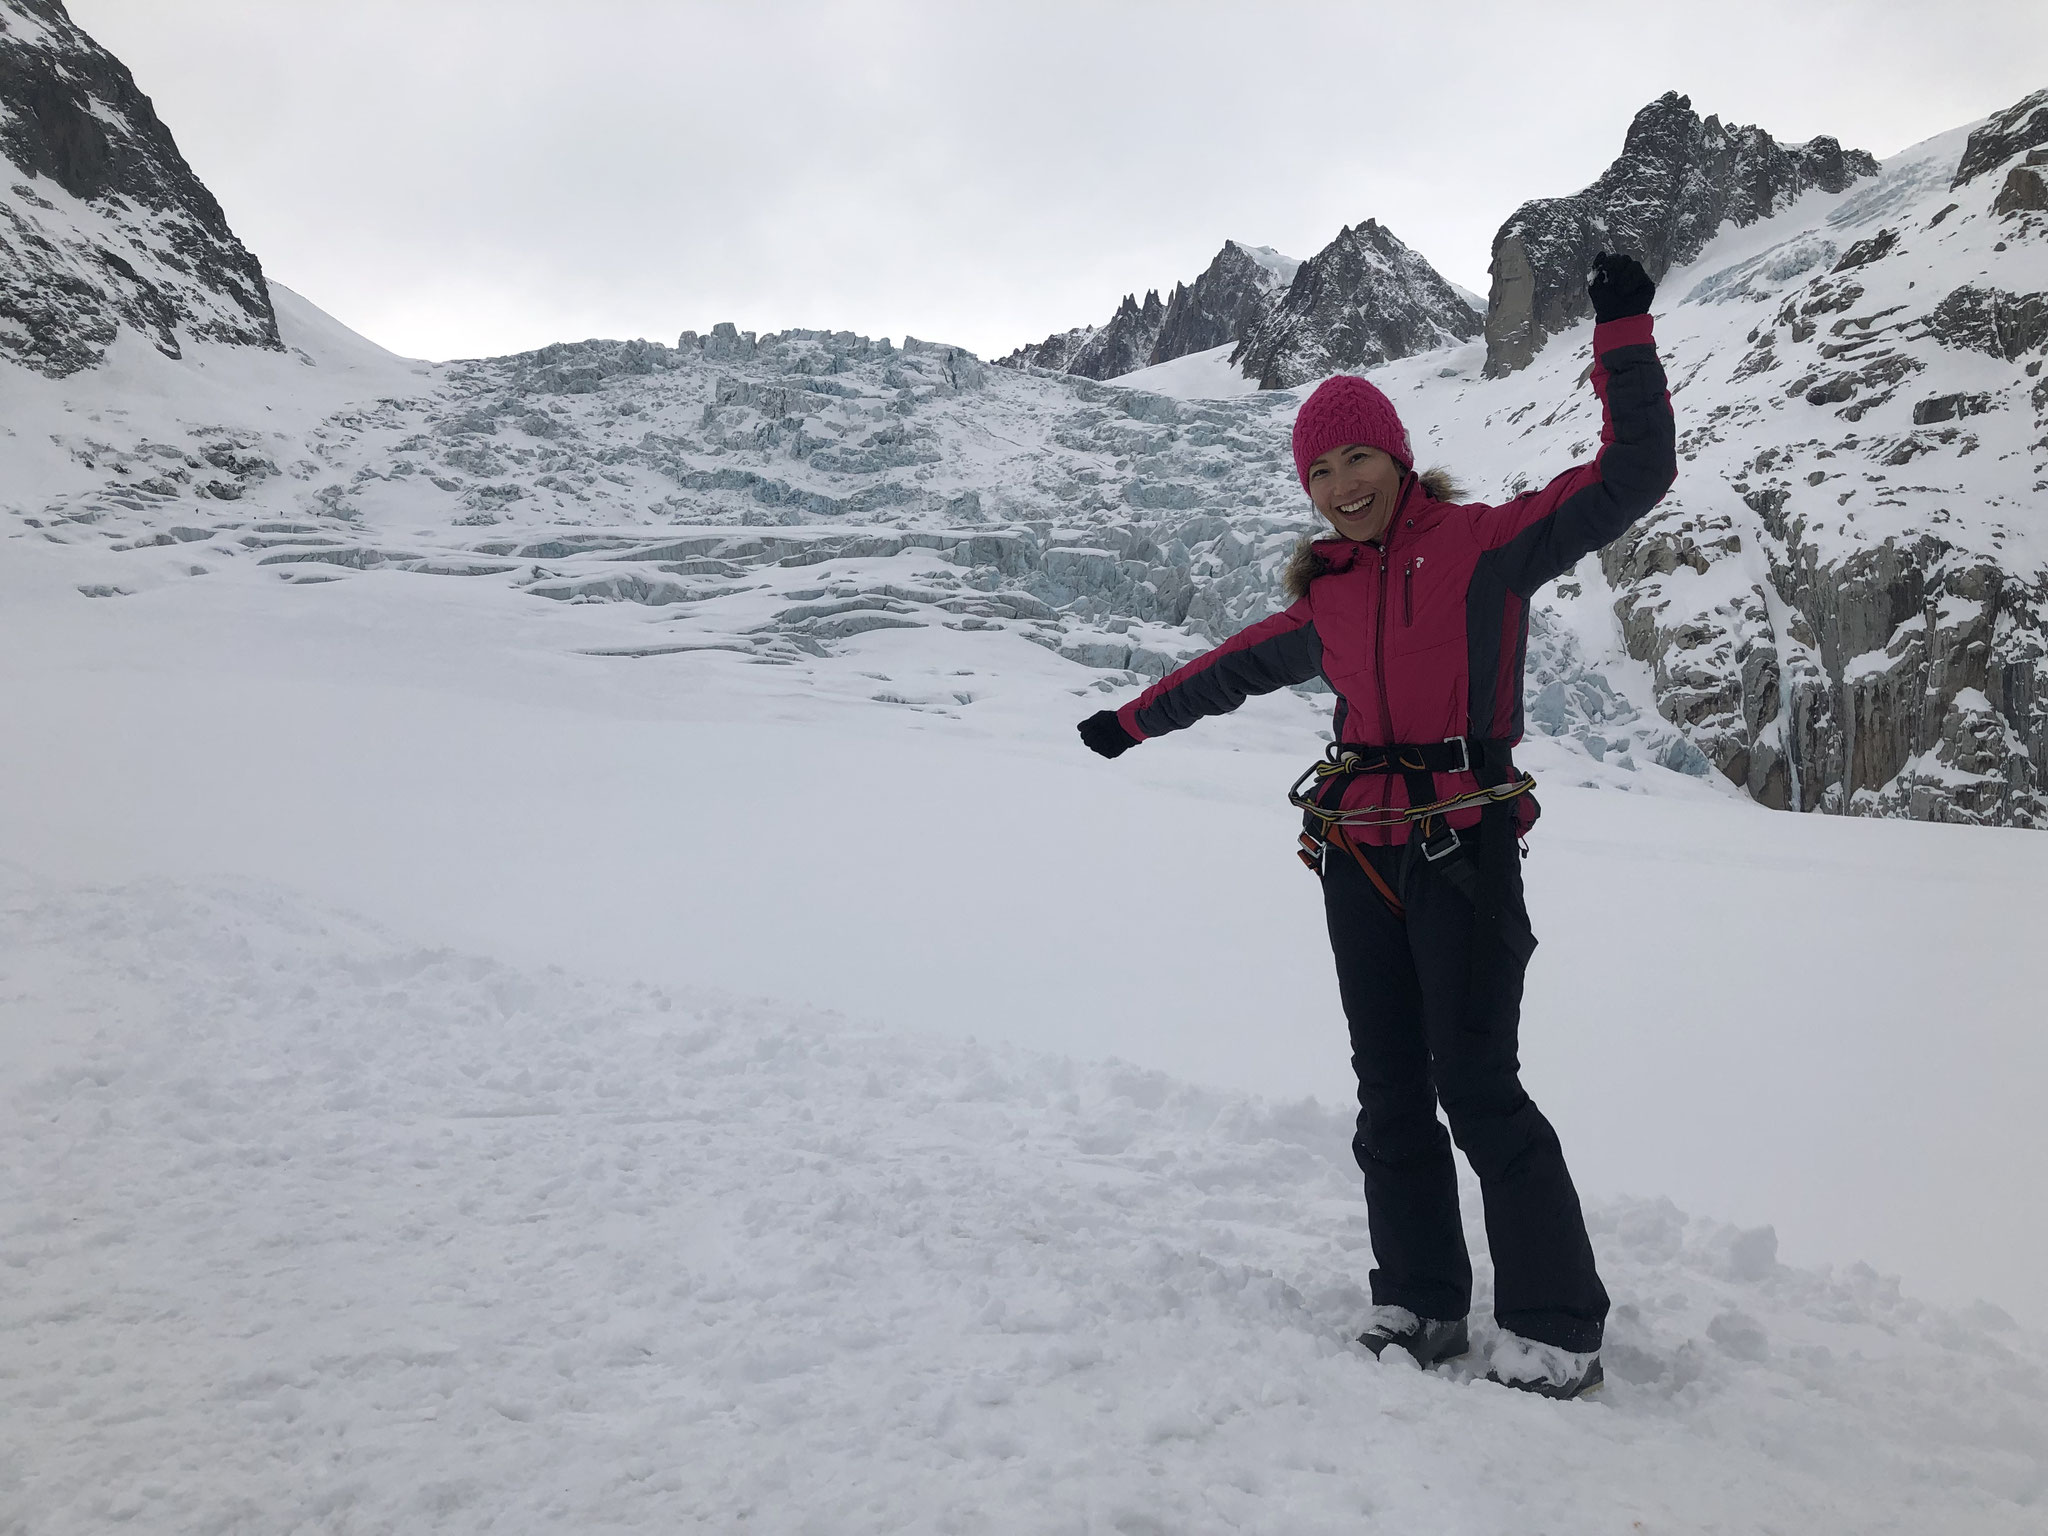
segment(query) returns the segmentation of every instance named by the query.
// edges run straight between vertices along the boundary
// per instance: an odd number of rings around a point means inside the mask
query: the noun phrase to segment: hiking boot
[[[1445,1320],[1423,1318],[1402,1306],[1374,1306],[1370,1325],[1356,1340],[1378,1358],[1390,1345],[1405,1350],[1423,1369],[1462,1356],[1470,1350],[1465,1318]]]
[[[1487,1381],[1557,1400],[1573,1399],[1595,1390],[1605,1378],[1597,1352],[1577,1353],[1504,1331],[1492,1352]]]

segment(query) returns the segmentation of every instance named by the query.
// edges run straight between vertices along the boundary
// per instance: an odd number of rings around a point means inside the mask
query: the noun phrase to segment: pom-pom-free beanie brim
[[[1332,449],[1356,443],[1381,449],[1410,470],[1414,465],[1408,435],[1391,400],[1374,385],[1357,376],[1337,375],[1323,382],[1300,407],[1293,427],[1292,450],[1298,476],[1306,492],[1310,465]]]

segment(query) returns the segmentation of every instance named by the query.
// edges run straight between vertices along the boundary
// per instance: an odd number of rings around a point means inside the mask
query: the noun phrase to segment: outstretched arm
[[[1632,259],[1602,255],[1591,290],[1596,310],[1592,383],[1603,409],[1602,446],[1594,459],[1557,477],[1542,489],[1476,515],[1475,521],[1483,547],[1497,550],[1506,587],[1522,598],[1614,539],[1661,499],[1676,478],[1675,430],[1664,370],[1656,352],[1648,306],[1655,289]]]
[[[1079,726],[1084,740],[1094,751],[1112,757],[1143,740],[1191,725],[1203,717],[1232,711],[1248,697],[1309,680],[1320,672],[1322,651],[1306,597],[1284,611],[1245,629],[1222,644],[1172,672],[1116,711],[1104,711]]]

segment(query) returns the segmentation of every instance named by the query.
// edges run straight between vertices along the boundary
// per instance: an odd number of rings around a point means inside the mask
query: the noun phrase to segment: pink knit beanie
[[[1340,375],[1325,380],[1300,407],[1293,428],[1292,449],[1298,477],[1306,491],[1310,466],[1320,455],[1347,444],[1361,444],[1381,449],[1400,462],[1405,470],[1414,467],[1407,433],[1392,402],[1381,390],[1360,377]]]

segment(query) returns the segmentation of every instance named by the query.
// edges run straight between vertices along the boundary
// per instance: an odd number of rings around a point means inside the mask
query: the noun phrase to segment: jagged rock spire
[[[1689,97],[1670,91],[1635,114],[1620,155],[1595,183],[1574,196],[1525,202],[1495,235],[1486,326],[1487,375],[1498,377],[1525,367],[1548,338],[1590,314],[1583,284],[1593,256],[1601,249],[1620,249],[1638,257],[1654,279],[1694,258],[1725,223],[1744,225],[1768,216],[1811,188],[1838,193],[1856,179],[1878,174],[1876,159],[1863,151],[1845,150],[1830,136],[1787,147],[1756,126],[1729,126],[1693,113]]]
[[[1192,284],[1176,283],[1169,299],[1162,304],[1156,291],[1149,291],[1142,306],[1134,294],[1127,295],[1107,325],[1078,327],[1020,348],[1002,361],[1007,366],[1032,365],[1102,380],[1239,340],[1268,316],[1299,264],[1266,247],[1248,247],[1230,239]]]

